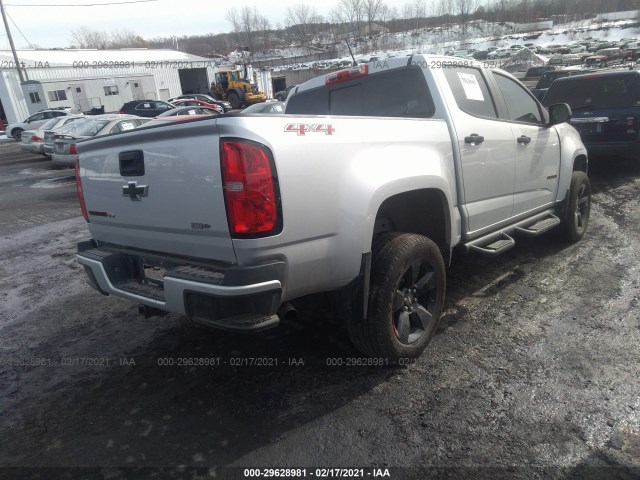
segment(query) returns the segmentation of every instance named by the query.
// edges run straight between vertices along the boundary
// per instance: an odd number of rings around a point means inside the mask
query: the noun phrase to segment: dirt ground
[[[130,302],[101,295],[88,286],[83,270],[74,260],[76,242],[89,238],[88,228],[79,214],[71,170],[53,170],[45,158],[21,153],[15,144],[1,144],[0,157],[0,477],[137,478],[144,476],[179,478],[245,478],[244,467],[307,467],[307,476],[323,476],[315,468],[357,467],[390,469],[391,478],[640,478],[640,183],[640,164],[592,164],[593,201],[590,225],[582,242],[568,246],[552,235],[520,241],[514,249],[495,259],[456,255],[449,270],[446,310],[437,335],[420,359],[406,367],[363,366],[342,325],[320,295],[301,306],[298,318],[263,334],[245,336],[208,329],[179,316],[142,318]],[[269,358],[270,366],[245,365],[248,358]],[[203,358],[215,365],[189,366],[189,359]]]

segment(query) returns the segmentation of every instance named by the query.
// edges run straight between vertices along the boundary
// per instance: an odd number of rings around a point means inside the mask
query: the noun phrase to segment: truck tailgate
[[[80,172],[90,231],[97,241],[158,252],[214,260],[232,264],[236,261],[228,226],[221,181],[219,137],[215,118],[146,129],[136,130],[79,143],[77,149],[80,156]]]

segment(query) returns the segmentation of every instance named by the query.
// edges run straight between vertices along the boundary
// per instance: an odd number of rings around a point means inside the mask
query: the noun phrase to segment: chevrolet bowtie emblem
[[[122,196],[129,196],[131,200],[140,200],[140,197],[144,197],[148,196],[148,185],[142,185],[138,186],[136,181],[128,182],[128,184],[122,187]]]

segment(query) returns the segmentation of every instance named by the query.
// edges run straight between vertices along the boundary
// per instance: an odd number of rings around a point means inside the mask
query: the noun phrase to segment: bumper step
[[[158,301],[164,302],[165,298],[164,291],[162,286],[149,283],[142,283],[132,279],[122,282],[116,284],[117,288],[130,293]]]
[[[219,320],[212,320],[195,317],[193,320],[198,323],[232,332],[243,333],[252,333],[276,327],[279,323],[280,319],[277,315],[272,315],[268,316],[255,314],[246,314]]]

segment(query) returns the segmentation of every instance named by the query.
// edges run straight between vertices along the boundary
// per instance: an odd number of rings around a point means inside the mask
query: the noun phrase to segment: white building
[[[33,113],[46,108],[66,106],[85,111],[103,107],[105,112],[118,111],[125,102],[137,99],[165,99],[185,93],[206,93],[215,77],[216,68],[213,60],[169,49],[153,50],[143,49],[96,50],[90,49],[46,50],[18,50],[17,54],[26,79],[21,84],[11,51],[0,51],[0,106],[8,123],[20,122]]]

